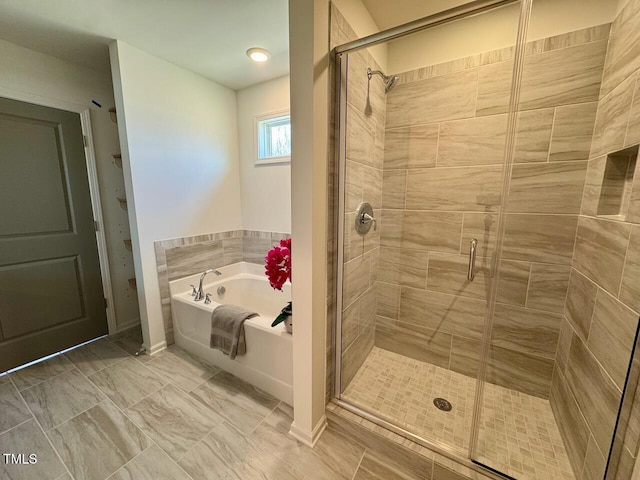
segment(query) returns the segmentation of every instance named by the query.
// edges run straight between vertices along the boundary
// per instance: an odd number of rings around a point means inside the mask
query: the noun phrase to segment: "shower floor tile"
[[[375,347],[343,394],[343,399],[380,416],[430,441],[456,449],[463,455],[468,455],[476,385],[476,379]],[[543,399],[487,383],[484,388],[483,405],[476,456],[476,460],[513,477],[524,480],[575,479],[548,401]],[[450,412],[441,411],[434,406],[433,401],[437,397],[446,398],[454,407]]]

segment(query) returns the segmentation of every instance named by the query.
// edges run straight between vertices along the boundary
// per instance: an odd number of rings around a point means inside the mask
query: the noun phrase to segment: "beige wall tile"
[[[470,338],[481,339],[484,326],[486,301],[407,287],[401,287],[399,319],[404,322],[422,326],[442,332]]]
[[[468,280],[469,255],[445,254],[435,252],[429,254],[428,271],[426,286],[427,290],[454,295],[482,299],[486,299],[488,292],[487,273],[489,269],[488,263],[489,259],[482,257],[476,259],[475,277],[473,281]],[[483,263],[488,264],[483,266]]]
[[[381,247],[380,263],[378,275],[378,281],[383,282],[425,289],[426,285],[428,258],[429,254],[423,251],[411,250],[386,247]]]
[[[581,209],[582,215],[596,216],[597,214],[598,207],[606,163],[606,156],[599,157],[589,161],[585,180],[585,184]]]
[[[574,331],[567,319],[563,318],[561,325],[556,356],[556,368],[564,375],[569,356],[569,353]]]
[[[406,180],[407,170],[385,170],[383,174],[382,201],[382,207],[389,209],[403,209],[405,206]]]
[[[347,114],[346,155],[347,159],[367,165],[374,166],[374,157],[376,125],[374,121],[369,117],[365,117],[365,115],[349,104],[347,107]]]
[[[502,259],[500,266],[500,272],[498,282],[497,301],[501,303],[512,305],[525,306],[529,281],[531,266],[530,262],[523,262],[507,260]]]
[[[449,368],[453,371],[472,377],[477,377],[481,353],[482,344],[481,340],[467,338],[453,335],[452,340],[452,344],[450,364]]]
[[[264,259],[268,251],[272,246],[276,242],[272,242],[270,238],[263,238],[247,236],[243,236],[243,257],[244,261],[259,264],[264,264]]]
[[[344,268],[344,294],[343,305],[346,307],[350,305],[369,288],[370,263],[368,258],[362,256],[345,263]]]
[[[420,326],[382,317],[376,317],[376,332],[375,345],[380,348],[444,368],[448,368],[451,348],[451,335]]]
[[[556,108],[549,154],[549,161],[583,161],[588,159],[590,151],[594,128],[598,102],[591,102],[589,103],[563,106]]]
[[[599,450],[595,441],[594,437],[590,435],[588,446],[586,451],[583,469],[581,478],[585,480],[600,480],[604,478],[607,462],[605,458]],[[581,471],[577,469],[574,471]]]
[[[358,299],[345,309],[342,314],[342,353],[350,346],[357,336],[359,332],[360,302]]]
[[[637,15],[633,15],[623,24],[612,32],[610,39],[604,71],[602,90],[602,96],[606,95],[614,89],[637,70],[640,66],[640,20],[638,20]]]
[[[539,162],[546,162],[548,158],[551,135],[552,125],[554,121],[554,108],[521,112],[518,114],[518,124],[515,142],[514,162],[518,163]]]
[[[492,213],[474,213],[464,212],[462,239],[460,250],[460,254],[468,254],[470,242],[473,238],[478,241],[477,248],[477,256],[488,256],[495,250],[495,236],[497,225],[497,215]]]
[[[550,404],[570,462],[575,473],[581,471],[588,445],[590,434],[588,426],[580,411],[575,399],[569,389],[564,375],[556,371],[554,375],[551,387],[550,400]]]
[[[637,75],[636,84],[633,99],[633,103],[630,115],[625,141],[625,146],[628,146],[640,143],[640,75]]]
[[[363,330],[342,355],[342,392],[347,387],[373,348],[375,339],[375,330],[371,328]]]
[[[630,234],[631,226],[620,222],[584,217],[580,217],[576,237],[575,253],[573,261],[573,266],[596,283],[610,292],[618,292],[622,277],[625,256],[627,249]]]
[[[462,213],[454,212],[399,211],[389,210],[383,210],[381,226],[381,245],[391,247],[455,253],[459,251],[462,225]]]
[[[438,143],[438,124],[430,124],[426,125],[417,125],[409,127],[403,127],[386,130],[384,141],[384,169],[427,168],[436,166],[436,162]],[[427,117],[424,122],[431,120]]]
[[[611,24],[607,23],[607,24],[600,25],[555,36],[546,38],[544,40],[544,51],[549,51],[601,40],[605,40],[608,38]]]
[[[400,296],[400,286],[381,282],[376,283],[377,291],[377,315],[383,316],[388,318],[397,319],[399,314]]]
[[[593,282],[573,268],[571,271],[564,313],[567,320],[573,327],[577,333],[586,342],[589,333],[598,287]]]
[[[491,339],[492,345],[551,359],[555,358],[556,351],[562,317],[556,314],[538,311],[520,307],[500,304],[496,304]]]
[[[630,195],[628,207],[625,218],[625,222],[640,224],[640,162],[636,160],[636,166],[633,178],[634,178]]]
[[[222,241],[217,239],[217,241],[205,242],[197,244],[167,249],[165,253],[166,255],[168,279],[169,281],[197,273],[207,269],[219,267],[224,264]],[[267,253],[265,248],[264,254]]]
[[[600,449],[608,451],[616,421],[621,393],[584,344],[578,337],[574,336],[572,342],[566,373],[567,383],[583,414]]]
[[[408,170],[407,177],[406,206],[407,210],[421,210],[425,209],[438,210],[473,211],[485,211],[489,209],[496,210],[498,207],[502,183],[501,179],[502,168],[498,166],[441,168]]]
[[[441,123],[439,137],[437,166],[455,166],[488,165],[502,164],[504,157],[504,152],[507,124],[507,115],[494,115],[485,117],[465,119]]]
[[[477,85],[477,70],[468,70],[460,72],[396,86],[387,96],[386,116],[386,124],[387,128],[436,122],[469,117],[475,115],[475,104]],[[412,105],[408,110],[406,105]]]
[[[601,288],[598,292],[587,344],[592,353],[616,384],[619,389],[623,388],[630,362],[632,349],[638,325],[638,314],[621,303],[603,290]]]
[[[532,266],[526,306],[530,308],[563,314],[571,267],[545,264],[538,264],[534,263]]]
[[[607,44],[606,40],[595,42],[526,57],[522,80],[521,99],[521,111],[562,105],[597,101],[598,99]],[[477,115],[488,115],[506,112],[508,107],[512,68],[512,61],[479,68]]]
[[[364,254],[364,241],[362,236],[355,231],[355,220],[356,216],[355,211],[351,213],[346,213],[344,219],[344,261],[347,262]]]
[[[513,165],[509,197],[507,207],[509,212],[528,213],[579,214],[581,205],[586,173],[587,162],[555,162],[557,163],[541,164]]]
[[[640,311],[640,226],[633,226],[625,262],[623,277],[619,299],[637,311]]]
[[[345,207],[347,211],[355,211],[360,204],[364,201],[370,203],[374,209],[379,209],[382,205],[382,170],[347,160],[346,165],[346,180],[345,185],[346,203]]]
[[[603,98],[599,103],[590,155],[591,157],[595,157],[621,149],[624,143],[635,83],[633,78],[629,78]]]
[[[491,383],[532,395],[543,398],[548,398],[553,370],[553,360],[548,359],[495,346],[491,346],[486,378]]]
[[[511,260],[518,260],[569,265],[571,262],[577,225],[577,216],[551,215],[508,214],[506,220],[503,254],[503,258]]]

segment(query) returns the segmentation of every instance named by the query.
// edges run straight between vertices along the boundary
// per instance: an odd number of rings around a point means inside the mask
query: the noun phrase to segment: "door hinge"
[[[83,139],[83,143],[84,147],[87,147],[89,142],[88,140],[88,136],[87,135],[83,135],[82,137]]]
[[[107,298],[104,298],[104,305],[105,309],[108,308],[108,303]]]
[[[99,225],[98,221],[94,220],[94,229],[97,233],[99,230]]]

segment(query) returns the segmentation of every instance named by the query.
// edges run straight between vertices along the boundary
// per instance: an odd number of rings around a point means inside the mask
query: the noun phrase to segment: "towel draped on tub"
[[[220,305],[213,310],[211,324],[210,348],[218,349],[233,359],[238,355],[246,354],[246,347],[244,327],[244,321],[259,315],[257,313],[251,312],[239,306],[233,305]]]

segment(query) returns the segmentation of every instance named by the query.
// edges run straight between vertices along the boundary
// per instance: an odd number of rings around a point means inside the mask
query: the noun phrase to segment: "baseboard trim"
[[[152,356],[167,348],[167,343],[166,341],[162,341],[152,346],[148,349],[147,354]]]
[[[313,448],[324,431],[327,427],[328,423],[325,415],[324,414],[312,431],[310,433],[302,430],[297,427],[294,421],[291,425],[289,433],[292,437],[310,447]]]

